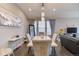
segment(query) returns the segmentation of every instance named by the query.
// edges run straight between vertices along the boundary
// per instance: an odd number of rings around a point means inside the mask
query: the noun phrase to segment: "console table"
[[[17,48],[23,44],[24,42],[24,37],[20,37],[16,38],[16,37],[8,40],[8,44],[9,48],[12,48],[13,50]]]

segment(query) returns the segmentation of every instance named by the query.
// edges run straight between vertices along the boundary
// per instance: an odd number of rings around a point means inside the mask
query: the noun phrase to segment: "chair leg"
[[[28,55],[30,53],[31,49],[31,47],[29,47],[28,50]]]
[[[14,52],[13,55],[14,56],[15,56]]]
[[[55,47],[52,47],[52,51],[51,55],[53,56],[57,56],[56,55]]]

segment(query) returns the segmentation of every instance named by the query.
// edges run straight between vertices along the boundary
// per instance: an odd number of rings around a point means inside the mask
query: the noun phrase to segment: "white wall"
[[[58,32],[60,28],[61,30],[61,28],[66,30],[67,27],[72,27],[73,26],[78,28],[78,34],[79,32],[79,18],[64,18],[62,19],[56,19],[55,30],[55,32]]]
[[[0,26],[0,47],[7,47],[8,45],[8,40],[12,37],[16,35],[24,36],[27,30],[28,21],[27,20],[25,16],[19,8],[16,8],[18,7],[14,4],[0,4],[0,8],[2,8],[6,9],[6,10],[11,12],[17,16],[20,16],[22,21],[21,27],[17,28],[18,27],[8,27]]]

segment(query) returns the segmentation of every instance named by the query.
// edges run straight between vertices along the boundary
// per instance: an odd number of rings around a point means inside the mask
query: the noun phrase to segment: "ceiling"
[[[79,18],[79,3],[45,3],[44,5],[45,11],[44,9],[45,14],[45,17],[48,19],[61,18]],[[34,18],[35,19],[39,18],[40,20],[41,16],[41,6],[42,8],[41,3],[17,3],[16,5],[26,14],[27,18]],[[30,7],[32,10],[30,13],[28,10]],[[53,8],[57,9],[56,10],[56,11],[54,14]]]

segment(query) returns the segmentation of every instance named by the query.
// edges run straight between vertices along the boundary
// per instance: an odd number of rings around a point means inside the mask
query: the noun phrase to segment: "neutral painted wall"
[[[15,27],[8,27],[0,26],[0,48],[3,47],[7,47],[8,45],[8,40],[12,37],[17,35],[24,36],[27,30],[28,21],[27,20],[25,16],[22,11],[18,8],[17,7],[15,4],[0,4],[0,8],[3,8],[10,12],[11,12],[17,16],[20,16],[22,21],[22,23],[20,27],[19,28]]]
[[[73,27],[73,26],[78,28],[78,34],[79,32],[79,18],[64,18],[62,19],[56,19],[55,28],[55,32],[58,32],[60,28],[61,29],[64,29],[66,32],[66,28],[69,27]]]

